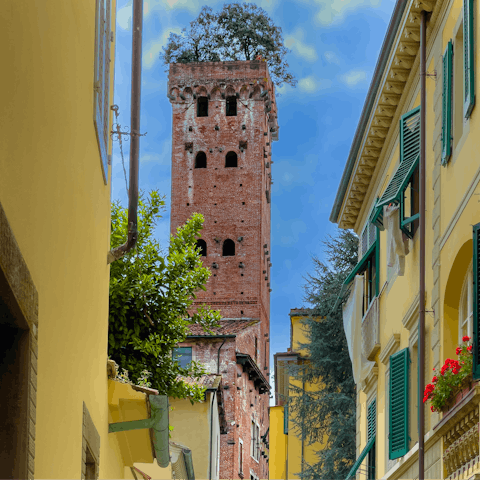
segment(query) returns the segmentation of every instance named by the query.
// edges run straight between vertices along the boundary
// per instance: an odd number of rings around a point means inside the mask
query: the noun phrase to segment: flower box
[[[456,405],[460,403],[469,393],[472,387],[472,374],[470,374],[464,378],[460,386],[453,390],[451,395],[444,408],[442,408],[442,412],[445,413],[450,410]]]

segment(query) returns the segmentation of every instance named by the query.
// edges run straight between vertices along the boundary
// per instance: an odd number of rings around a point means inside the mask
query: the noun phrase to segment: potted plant
[[[467,394],[471,387],[473,362],[472,345],[468,336],[462,337],[462,344],[456,348],[456,353],[460,360],[446,359],[438,375],[434,375],[431,383],[427,384],[424,393],[423,403],[430,399],[432,413],[448,410]]]

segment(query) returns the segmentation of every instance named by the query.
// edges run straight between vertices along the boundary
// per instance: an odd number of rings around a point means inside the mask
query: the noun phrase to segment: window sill
[[[251,455],[251,457],[255,462],[259,463],[259,459],[258,461],[254,456]]]

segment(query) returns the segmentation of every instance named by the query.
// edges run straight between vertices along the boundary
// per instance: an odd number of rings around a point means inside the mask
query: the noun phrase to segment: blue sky
[[[337,230],[328,220],[376,63],[394,5],[394,0],[262,0],[256,2],[282,30],[286,48],[291,50],[287,57],[291,70],[298,80],[296,89],[287,85],[277,90],[279,141],[272,144],[273,164],[271,254],[273,266],[271,273],[271,365],[273,369],[273,353],[286,350],[289,345],[289,312],[291,308],[309,307],[304,301],[304,277],[313,270],[312,255],[324,258],[322,240]],[[144,11],[141,130],[149,133],[141,139],[140,164],[140,188],[147,192],[154,188],[166,195],[167,210],[155,233],[164,247],[168,243],[170,216],[171,148],[171,106],[167,96],[167,72],[159,57],[171,31],[177,33],[197,17],[203,5],[208,5],[218,12],[225,3],[201,0],[145,0]],[[131,25],[132,0],[117,0],[117,15],[115,81],[115,102],[120,108],[119,124],[128,127],[130,120]],[[118,142],[113,143],[112,198],[127,206],[126,187]],[[128,174],[128,142],[124,142],[125,166]]]

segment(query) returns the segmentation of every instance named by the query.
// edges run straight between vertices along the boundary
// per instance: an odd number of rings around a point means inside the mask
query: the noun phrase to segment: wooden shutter
[[[416,108],[408,112],[401,117],[400,124],[400,163],[412,157],[418,156],[420,152],[420,107],[416,107]]]
[[[346,478],[346,480],[348,480],[355,477],[356,472],[367,455],[373,447],[375,443],[376,435],[374,435],[367,443],[366,447],[364,449],[352,467]]]
[[[463,22],[464,44],[464,114],[465,118],[469,118],[475,103],[474,73],[474,37],[473,0],[463,0]]]
[[[408,383],[409,350],[406,348],[395,354],[390,357],[390,393],[389,416],[389,459],[395,459],[405,455],[408,451],[408,444],[409,440],[408,431],[408,416],[409,418],[408,403],[409,394]]]
[[[288,407],[286,404],[284,407],[284,434],[288,434]]]
[[[373,400],[370,404],[367,409],[367,441],[368,441],[375,436],[376,432],[376,400]]]
[[[371,223],[369,218],[360,237],[361,253],[360,258],[362,258],[370,249],[375,243],[376,239],[376,230],[377,230],[376,226]]]
[[[452,79],[453,71],[452,67],[453,47],[452,41],[450,40],[447,45],[443,58],[443,80],[442,103],[442,165],[446,165],[451,155],[452,133],[451,129],[452,127]]]
[[[110,123],[109,86],[110,88],[110,39],[111,33],[110,29],[111,15],[110,6],[111,0],[97,0],[96,5],[96,24],[95,47],[94,95],[94,118],[101,159],[103,173],[105,183],[107,183],[108,171],[108,150]]]
[[[479,314],[480,296],[480,223],[473,226],[473,351],[474,355],[473,364],[473,375],[475,379],[480,379],[480,318]]]

